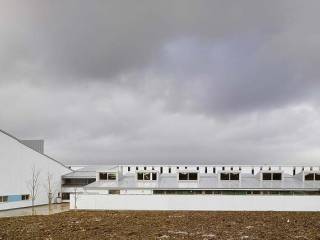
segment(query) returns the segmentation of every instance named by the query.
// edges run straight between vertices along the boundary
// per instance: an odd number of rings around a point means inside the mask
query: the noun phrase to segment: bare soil
[[[320,239],[320,213],[267,212],[170,212],[154,211],[150,212],[140,211],[70,211],[46,216],[26,216],[20,217],[0,218],[0,239],[116,239]]]

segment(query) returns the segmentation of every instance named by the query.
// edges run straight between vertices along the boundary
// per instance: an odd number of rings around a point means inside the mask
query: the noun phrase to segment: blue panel
[[[20,195],[9,195],[8,198],[8,202],[22,201],[20,200],[22,200],[22,196]]]

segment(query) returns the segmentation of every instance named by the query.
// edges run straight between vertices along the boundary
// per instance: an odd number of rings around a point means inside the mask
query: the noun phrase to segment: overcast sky
[[[211,1],[175,1],[171,0],[145,1],[78,1],[30,0],[26,1],[0,0],[0,128],[22,139],[44,138],[46,142],[45,149],[46,153],[65,163],[190,163],[261,164],[320,163],[320,1],[269,0],[265,1]]]

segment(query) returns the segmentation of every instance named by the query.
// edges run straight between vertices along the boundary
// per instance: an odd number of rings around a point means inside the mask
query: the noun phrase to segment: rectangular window
[[[171,167],[169,167],[168,170],[169,173],[171,173]]]
[[[230,173],[230,180],[239,180],[239,173]]]
[[[215,174],[216,173],[216,169],[214,167],[213,169],[213,173]]]
[[[109,194],[120,194],[120,190],[109,190]]]
[[[205,173],[207,173],[207,167],[205,167]]]
[[[139,172],[138,174],[137,172],[137,180],[150,181],[152,180],[153,181],[157,180],[157,173],[153,172],[155,173],[151,173],[149,172],[143,173]]]
[[[108,174],[106,173],[99,173],[99,176],[100,180],[108,180]]]
[[[163,172],[163,167],[161,165],[160,170],[161,175]]]
[[[279,181],[277,180],[282,180],[282,173],[262,173],[262,180],[268,181],[272,180]]]
[[[129,166],[128,168],[128,172],[130,172],[131,168]]]
[[[152,180],[157,180],[157,174],[156,173],[152,173]]]
[[[262,179],[265,180],[272,180],[272,176],[271,173],[263,173]]]
[[[194,180],[192,181],[198,180],[198,174],[196,173],[189,173],[189,180]]]
[[[192,173],[194,172],[186,173],[180,172],[178,178],[179,176],[179,180],[185,181],[187,180],[194,181],[198,180],[198,173]]]
[[[188,180],[188,173],[179,173],[179,180]]]
[[[227,173],[221,173],[220,176],[220,180],[229,180],[229,174]]]
[[[150,174],[151,175],[150,173],[144,173],[144,180],[149,181],[147,180],[151,180]]]
[[[143,180],[143,173],[137,173],[137,180]]]
[[[21,195],[21,199],[24,200],[29,200],[30,196],[31,195]]]
[[[229,180],[236,181],[240,180],[240,174],[238,173],[220,173],[220,180]]]
[[[282,174],[280,173],[273,173],[273,180],[282,180]]]
[[[315,173],[315,179],[316,181],[320,181],[320,173]]]
[[[108,173],[108,180],[116,180],[116,173]]]
[[[313,181],[314,179],[314,174],[312,173],[308,174],[305,174],[305,181]]]

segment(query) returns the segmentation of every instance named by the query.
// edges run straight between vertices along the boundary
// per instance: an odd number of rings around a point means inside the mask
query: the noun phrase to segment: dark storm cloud
[[[319,117],[320,65],[320,37],[318,12],[320,5],[318,1],[111,1],[12,1],[0,0],[0,115],[1,127],[22,138],[45,137],[48,143],[47,150],[59,159],[71,162],[127,162],[131,160],[157,162],[191,161],[238,162],[264,162],[314,160],[320,156],[316,146],[320,135]]]

